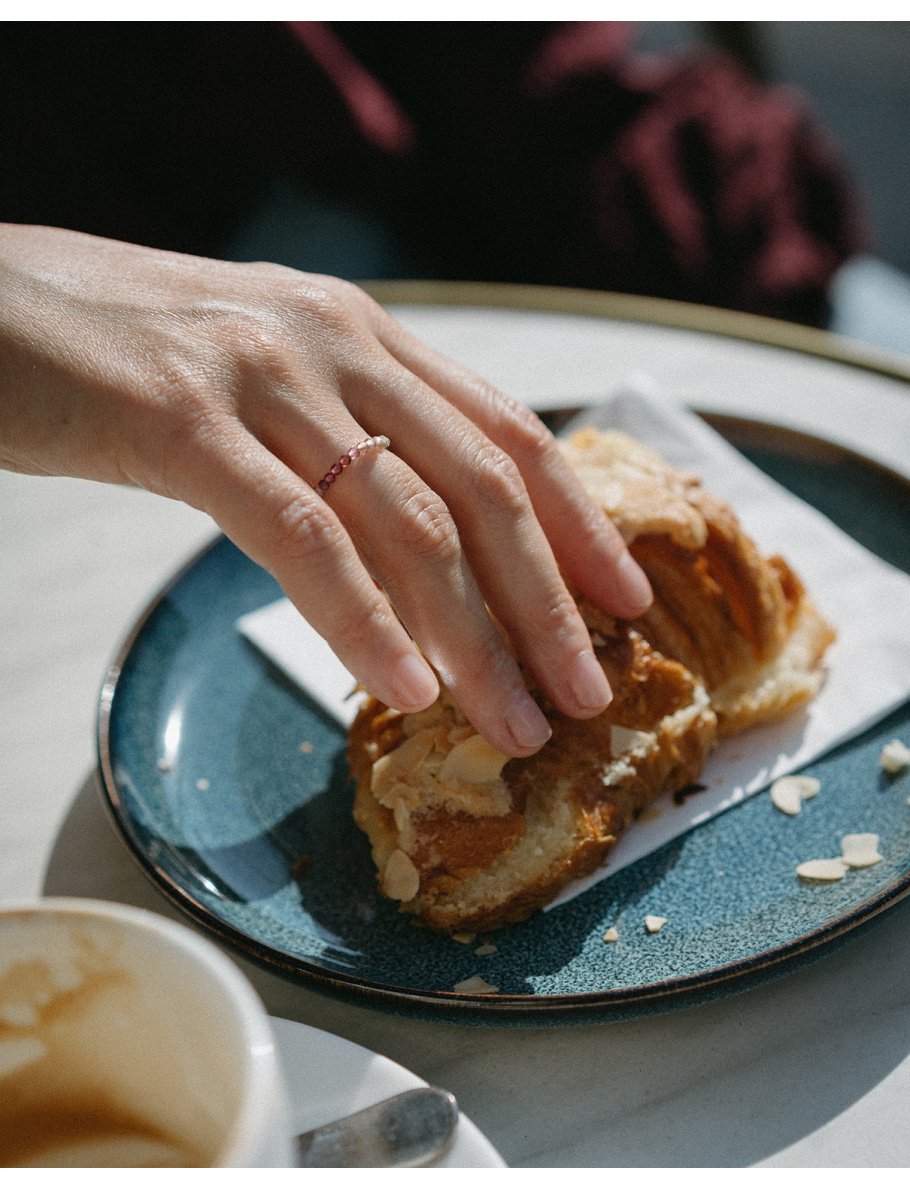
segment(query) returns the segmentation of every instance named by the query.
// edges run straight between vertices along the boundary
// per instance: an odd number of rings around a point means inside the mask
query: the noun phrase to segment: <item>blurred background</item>
[[[263,259],[355,279],[432,278],[572,285],[688,300],[826,327],[884,347],[910,351],[910,234],[904,212],[910,185],[910,22],[5,22],[0,32],[0,219],[65,226],[164,248],[240,260]]]

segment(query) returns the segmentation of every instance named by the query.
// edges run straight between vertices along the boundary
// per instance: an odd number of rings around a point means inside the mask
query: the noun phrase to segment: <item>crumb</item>
[[[683,805],[688,798],[696,794],[707,791],[707,785],[700,783],[692,783],[676,791],[672,796],[673,803],[678,806]]]
[[[910,749],[900,740],[894,739],[883,747],[880,758],[881,767],[890,774],[894,774],[910,766]]]
[[[171,761],[165,757],[161,757],[157,762],[156,766],[158,770],[163,773],[167,773],[172,771],[173,765]]]
[[[617,942],[619,937],[618,930],[614,927],[610,927],[602,934],[602,940],[606,943],[613,943]]]
[[[204,778],[200,778],[195,782],[196,789],[202,792],[207,791],[210,787],[210,783],[208,779]]]
[[[659,932],[667,922],[667,918],[659,915],[646,915],[644,922],[645,928],[647,932],[653,934]]]
[[[471,944],[475,939],[477,934],[471,933],[455,933],[451,935],[453,941],[463,944]]]
[[[314,744],[306,740],[299,743],[299,749],[300,753],[307,755],[314,751]]]
[[[480,956],[485,956],[497,953],[498,947],[491,943],[486,943],[476,947],[473,954]]]
[[[499,991],[499,988],[489,983],[478,975],[474,975],[455,984],[452,990],[456,992],[467,993],[495,993]]]

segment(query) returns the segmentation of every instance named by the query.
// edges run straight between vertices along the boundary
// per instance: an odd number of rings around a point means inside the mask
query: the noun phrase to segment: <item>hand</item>
[[[135,484],[207,511],[237,545],[275,576],[292,602],[373,695],[403,712],[425,708],[438,694],[437,672],[481,735],[508,756],[528,755],[543,745],[550,731],[493,619],[502,626],[516,654],[558,709],[580,719],[603,711],[611,694],[560,570],[593,602],[615,616],[637,616],[651,600],[647,582],[606,516],[587,498],[540,421],[525,408],[416,340],[353,284],[266,264],[237,264],[192,258],[52,229],[0,226],[0,466],[34,474],[62,474]],[[369,452],[347,468],[324,495],[313,487],[346,449],[371,434],[389,436],[392,450]]]

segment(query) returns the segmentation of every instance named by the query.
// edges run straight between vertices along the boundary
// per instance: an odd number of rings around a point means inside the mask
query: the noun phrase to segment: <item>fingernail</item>
[[[510,696],[505,707],[505,719],[507,727],[519,747],[537,749],[543,746],[552,735],[552,731],[543,713],[525,689],[518,689]]]
[[[629,553],[625,553],[620,559],[617,566],[616,573],[622,595],[630,607],[630,614],[641,614],[649,607],[653,600],[653,592],[649,581],[644,571]]]
[[[608,705],[612,698],[611,688],[602,668],[591,650],[584,650],[576,656],[571,668],[569,677],[571,689],[580,708],[589,712],[600,712]]]
[[[394,709],[406,712],[423,709],[430,705],[440,695],[438,682],[430,666],[419,657],[408,653],[398,661],[393,668],[391,685],[395,695]]]

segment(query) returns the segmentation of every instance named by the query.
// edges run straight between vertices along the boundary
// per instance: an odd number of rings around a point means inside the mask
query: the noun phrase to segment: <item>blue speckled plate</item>
[[[493,955],[419,928],[378,897],[367,844],[352,822],[342,732],[237,634],[235,619],[281,595],[271,578],[221,538],[185,569],[150,607],[107,677],[99,713],[99,749],[106,799],[126,842],[150,877],[197,923],[266,967],[335,992],[365,994],[393,1009],[475,1020],[612,1019],[677,1006],[753,985],[813,958],[894,904],[910,890],[910,774],[887,779],[878,762],[883,742],[910,732],[910,707],[806,770],[823,780],[826,796],[809,803],[797,819],[785,818],[760,794],[605,881],[571,903],[496,934]],[[710,420],[752,459],[889,561],[910,571],[910,484],[840,448],[766,426],[714,417]],[[793,875],[799,860],[832,852],[832,840],[857,829],[881,834],[886,861],[830,886],[805,887]],[[495,994],[455,994],[454,984],[477,973],[500,990]],[[660,913],[671,924],[651,936],[641,926],[647,913]],[[606,945],[601,936],[607,926],[617,926],[621,941]]]

